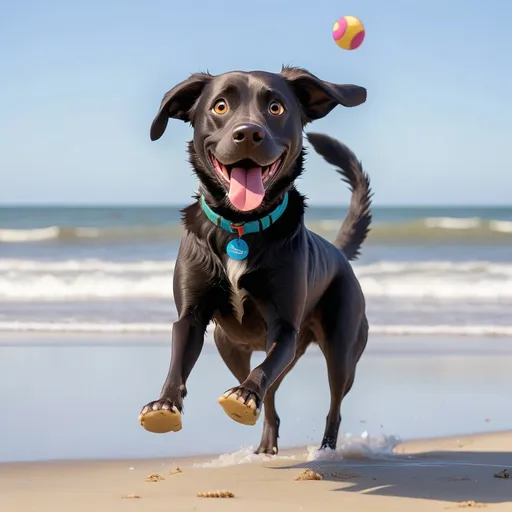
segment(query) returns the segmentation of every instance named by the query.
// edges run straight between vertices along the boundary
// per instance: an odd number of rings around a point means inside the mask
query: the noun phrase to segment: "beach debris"
[[[163,475],[162,475],[158,473],[155,473],[148,475],[145,480],[147,482],[158,482],[166,479],[165,478]]]
[[[200,498],[234,498],[235,494],[231,491],[223,490],[219,490],[215,491],[197,492],[196,496]]]
[[[362,475],[357,474],[345,473],[340,473],[332,472],[334,473],[330,473],[330,476],[334,478],[348,480],[357,478],[361,476]]]
[[[294,479],[297,481],[318,480],[322,480],[323,478],[322,474],[317,473],[312,470],[308,468],[304,470]]]
[[[175,474],[182,473],[182,469],[179,467],[177,467],[175,468],[170,471],[169,470],[169,475],[173,475]]]
[[[140,499],[141,497],[142,496],[135,494],[132,493],[128,494],[121,496],[121,499]]]
[[[510,474],[508,470],[506,469],[504,469],[504,470],[494,474],[494,478],[508,479],[510,478]]]
[[[485,504],[476,502],[472,500],[468,501],[465,501],[457,504],[455,508],[485,508],[486,506]]]

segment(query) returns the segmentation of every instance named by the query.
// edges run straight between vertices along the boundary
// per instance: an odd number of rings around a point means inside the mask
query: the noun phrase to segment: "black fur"
[[[357,364],[366,346],[368,333],[364,296],[348,260],[356,258],[369,230],[371,197],[369,178],[352,152],[344,145],[326,135],[309,133],[308,141],[325,160],[335,166],[352,191],[350,208],[334,245],[306,228],[304,222],[305,198],[296,190],[294,182],[303,171],[305,151],[302,144],[303,127],[310,121],[324,117],[337,105],[356,106],[366,101],[366,90],[359,86],[330,84],[299,68],[284,67],[280,74],[261,72],[233,72],[215,76],[206,73],[193,75],[166,94],[151,129],[151,139],[162,137],[169,117],[192,123],[195,138],[189,144],[190,162],[200,181],[199,192],[215,212],[234,223],[241,223],[261,218],[276,208],[288,191],[289,203],[283,215],[267,230],[243,236],[250,249],[249,257],[238,268],[225,254],[226,244],[235,236],[214,225],[205,215],[198,200],[183,210],[184,235],[180,247],[174,275],[174,295],[179,317],[173,327],[173,348],[169,372],[159,399],[146,405],[141,412],[142,419],[148,412],[175,407],[182,412],[187,380],[201,352],[206,328],[210,320],[215,323],[214,339],[223,360],[240,383],[230,391],[247,403],[253,400],[259,410],[264,405],[264,427],[258,453],[277,453],[279,422],[274,400],[279,384],[313,342],[318,344],[326,358],[331,398],[322,447],[335,448],[341,419],[339,406],[353,384]],[[240,211],[231,204],[227,194],[231,180],[216,171],[211,155],[223,164],[229,177],[230,167],[251,160],[251,165],[264,168],[280,158],[282,162],[278,172],[266,180],[264,200],[252,211]],[[251,371],[250,358],[253,351],[266,351],[267,355],[263,363]],[[277,100],[285,109],[282,114],[273,115],[267,106]],[[219,115],[212,107],[221,98],[228,106],[225,114]],[[234,136],[243,131],[242,143]]]

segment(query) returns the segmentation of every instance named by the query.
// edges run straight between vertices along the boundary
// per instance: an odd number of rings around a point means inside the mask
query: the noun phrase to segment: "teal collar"
[[[210,221],[225,231],[233,233],[238,233],[240,237],[246,234],[248,234],[260,232],[268,228],[280,218],[286,209],[288,204],[288,193],[285,193],[283,201],[268,215],[260,219],[246,223],[234,224],[214,212],[207,204],[203,195],[200,199],[202,209]]]

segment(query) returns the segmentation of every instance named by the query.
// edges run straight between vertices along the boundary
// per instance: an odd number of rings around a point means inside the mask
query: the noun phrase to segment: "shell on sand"
[[[154,473],[147,476],[145,480],[147,482],[158,482],[166,479],[165,478],[163,475],[162,475],[158,473]]]
[[[124,495],[120,498],[123,499],[139,499],[142,497],[140,496],[132,493],[130,494]]]
[[[198,492],[197,493],[197,497],[202,498],[234,498],[235,496],[233,492],[225,490],[220,490],[216,491]]]
[[[317,480],[322,480],[323,476],[321,474],[317,473],[312,470],[308,468],[308,469],[303,470],[295,479],[296,481]]]
[[[485,508],[486,506],[485,504],[479,503],[476,502],[471,500],[472,501],[467,501],[457,504],[457,508]]]

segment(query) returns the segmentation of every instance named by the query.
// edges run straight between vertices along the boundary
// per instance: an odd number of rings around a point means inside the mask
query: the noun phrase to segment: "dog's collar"
[[[201,208],[212,223],[224,230],[231,233],[237,233],[240,237],[247,234],[260,232],[268,228],[280,218],[286,209],[288,204],[288,193],[286,192],[282,202],[268,215],[260,219],[251,222],[235,224],[215,213],[206,203],[204,196],[201,196],[200,200]]]

